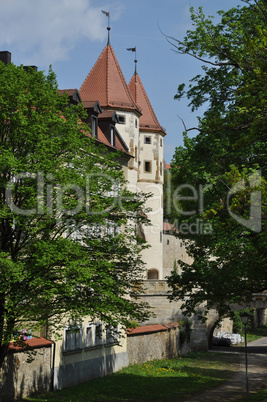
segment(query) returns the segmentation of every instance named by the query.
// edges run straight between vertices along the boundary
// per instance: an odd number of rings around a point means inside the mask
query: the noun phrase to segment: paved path
[[[214,351],[220,351],[223,353],[231,352],[240,353],[241,360],[239,371],[228,381],[215,389],[207,391],[204,393],[186,400],[189,402],[219,402],[238,401],[239,399],[246,398],[246,386],[245,363],[245,358],[244,347],[238,348],[222,348],[214,348]],[[255,341],[248,343],[248,368],[249,390],[251,395],[261,388],[267,387],[267,336]]]

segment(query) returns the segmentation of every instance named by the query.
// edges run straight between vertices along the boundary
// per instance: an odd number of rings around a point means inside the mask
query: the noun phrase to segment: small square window
[[[149,136],[145,136],[144,139],[144,143],[147,144],[151,144],[151,137]]]
[[[119,123],[120,124],[126,124],[126,117],[123,115],[118,115]]]
[[[145,172],[150,173],[151,173],[151,161],[145,161],[144,164],[144,168]]]

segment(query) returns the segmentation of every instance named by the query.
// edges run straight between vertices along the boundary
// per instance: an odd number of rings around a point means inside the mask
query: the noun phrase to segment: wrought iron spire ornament
[[[103,14],[105,14],[108,18],[108,28],[107,26],[108,34],[108,43],[106,44],[110,45],[110,29],[111,31],[110,22],[110,12],[109,12],[102,10],[101,10]]]
[[[130,51],[135,52],[135,61],[134,59],[135,65],[135,76],[137,73],[137,62],[136,51],[136,47],[132,48],[127,48],[127,51]]]

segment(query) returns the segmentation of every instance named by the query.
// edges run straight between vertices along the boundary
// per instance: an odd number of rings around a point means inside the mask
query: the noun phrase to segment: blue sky
[[[240,0],[227,0],[220,2],[213,0],[98,0],[0,0],[0,50],[9,50],[12,54],[12,61],[16,64],[37,65],[39,69],[47,72],[50,64],[56,73],[60,89],[79,88],[100,54],[107,42],[107,18],[100,10],[110,11],[111,42],[121,68],[128,83],[134,71],[134,53],[127,52],[126,48],[137,46],[138,72],[160,123],[168,131],[165,140],[165,162],[170,163],[176,146],[183,145],[182,133],[184,128],[178,115],[185,121],[187,127],[194,127],[197,123],[196,115],[201,115],[201,110],[191,114],[186,99],[180,102],[173,100],[179,83],[186,82],[195,75],[201,72],[201,63],[188,56],[175,54],[158,27],[167,35],[182,39],[191,27],[189,8],[202,6],[206,15],[215,15],[219,9],[226,9],[245,4]]]

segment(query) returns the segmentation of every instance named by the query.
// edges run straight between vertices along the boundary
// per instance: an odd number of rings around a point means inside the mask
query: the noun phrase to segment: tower
[[[89,114],[93,105],[98,101],[103,113],[116,112],[117,120],[116,129],[128,148],[128,152],[131,156],[128,165],[124,167],[125,177],[128,182],[128,187],[132,192],[140,191],[154,194],[151,198],[146,205],[152,209],[148,216],[152,224],[150,228],[144,228],[144,235],[151,247],[143,253],[143,260],[146,265],[147,273],[146,278],[163,279],[162,267],[163,263],[162,240],[163,204],[163,139],[166,133],[159,123],[145,91],[140,78],[136,72],[136,70],[128,86],[124,77],[112,47],[108,38],[108,42],[91,70],[85,79],[79,91],[83,103]]]
[[[152,197],[148,200],[147,205],[152,210],[147,214],[151,222],[151,226],[146,231],[146,239],[150,245],[150,248],[144,251],[143,256],[144,261],[147,261],[147,279],[164,279],[163,276],[163,188],[164,144],[164,137],[166,133],[159,123],[140,78],[135,67],[135,71],[129,83],[129,88],[135,102],[141,110],[142,114],[139,121],[139,158],[138,181],[138,188],[145,193],[152,193]]]

